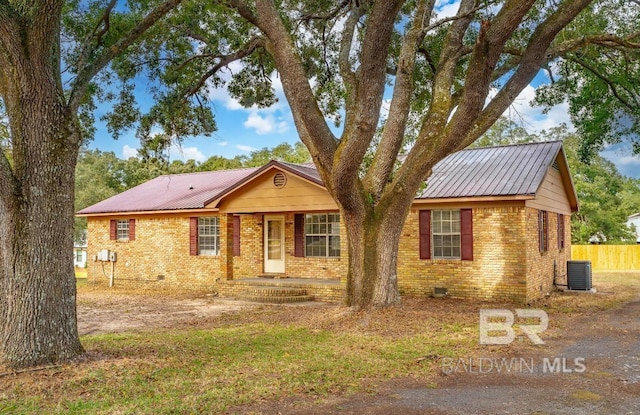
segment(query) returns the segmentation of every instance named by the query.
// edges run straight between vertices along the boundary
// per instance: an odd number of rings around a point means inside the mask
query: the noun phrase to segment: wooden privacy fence
[[[614,270],[627,271],[636,270],[640,270],[640,245],[572,245],[571,254],[572,260],[591,260],[593,271]]]

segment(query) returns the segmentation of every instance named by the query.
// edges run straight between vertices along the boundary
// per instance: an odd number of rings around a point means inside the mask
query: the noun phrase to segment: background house
[[[87,264],[87,243],[82,244],[74,243],[74,251],[73,255],[74,261],[74,268],[84,268]]]
[[[344,286],[348,263],[346,238],[337,206],[324,187],[313,165],[299,165],[273,161],[260,168],[162,176],[78,212],[88,218],[88,256],[102,259],[88,266],[89,278],[104,282],[112,269],[117,283],[144,283],[147,287],[168,286],[184,289],[218,290],[222,295],[234,295],[241,281],[263,275],[337,281]],[[461,297],[526,301],[540,297],[551,290],[556,279],[564,276],[570,253],[570,215],[579,206],[560,141],[522,145],[468,149],[451,155],[435,166],[423,192],[416,197],[404,227],[398,255],[398,281],[401,293],[427,296],[439,291]]]
[[[79,237],[74,242],[73,259],[75,268],[85,268],[87,264],[87,232],[85,231],[80,233],[79,232]]]

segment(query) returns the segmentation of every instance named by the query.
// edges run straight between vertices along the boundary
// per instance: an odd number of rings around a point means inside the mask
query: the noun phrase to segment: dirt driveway
[[[204,321],[222,314],[236,312],[242,309],[255,308],[257,304],[217,298],[205,296],[199,297],[188,296],[180,297],[171,297],[160,295],[155,296],[123,293],[107,293],[103,291],[84,292],[78,296],[77,308],[78,316],[78,327],[80,335],[123,332],[141,330],[152,328],[178,328],[188,326],[197,321]]]
[[[476,356],[471,359],[461,355],[459,360],[440,362],[441,372],[437,387],[428,387],[409,380],[390,382],[378,396],[358,395],[321,406],[288,412],[281,409],[272,413],[313,414],[425,414],[442,415],[465,414],[571,415],[586,414],[640,414],[640,299],[617,309],[580,317],[569,321],[563,333],[540,346],[528,348],[526,352],[511,356],[507,347],[500,351],[493,351],[481,357]],[[512,363],[510,370],[506,370],[504,364],[498,369],[503,358]]]

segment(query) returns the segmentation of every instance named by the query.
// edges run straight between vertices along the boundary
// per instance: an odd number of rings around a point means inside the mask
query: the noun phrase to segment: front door
[[[284,226],[285,223],[284,216],[264,216],[264,273],[285,273],[285,243],[284,239],[285,235]]]

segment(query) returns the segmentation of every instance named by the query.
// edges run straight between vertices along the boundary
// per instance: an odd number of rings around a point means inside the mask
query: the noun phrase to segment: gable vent
[[[273,183],[276,188],[281,188],[285,186],[287,180],[285,174],[281,172],[279,172],[274,175],[273,179]]]
[[[560,170],[557,161],[554,161],[552,165],[553,168],[558,171]]]

